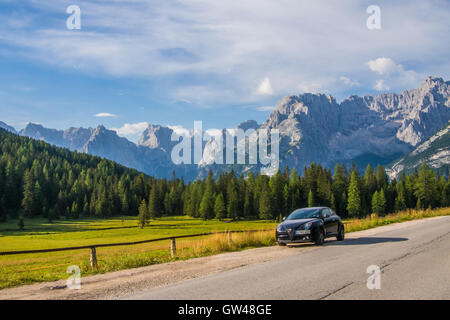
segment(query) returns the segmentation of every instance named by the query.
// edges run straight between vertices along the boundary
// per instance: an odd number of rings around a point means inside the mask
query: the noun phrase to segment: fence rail
[[[0,252],[0,256],[9,255],[29,254],[38,253],[43,253],[65,251],[77,250],[86,249],[90,249],[90,263],[92,268],[95,269],[98,267],[97,262],[96,252],[96,248],[133,245],[162,241],[171,240],[170,247],[171,254],[173,257],[176,253],[176,247],[175,240],[178,239],[189,238],[213,235],[218,234],[229,234],[229,239],[232,233],[258,232],[262,232],[273,231],[273,229],[264,229],[262,230],[242,230],[215,232],[211,232],[195,234],[175,236],[145,240],[129,242],[114,243],[102,244],[97,244],[81,246],[46,249],[29,250]]]

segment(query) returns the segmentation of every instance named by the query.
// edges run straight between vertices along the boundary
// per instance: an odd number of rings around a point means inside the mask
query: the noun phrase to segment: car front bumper
[[[276,238],[277,242],[282,243],[295,243],[308,242],[312,241],[312,235],[311,230],[294,230],[290,232],[281,232],[277,231],[276,234]]]

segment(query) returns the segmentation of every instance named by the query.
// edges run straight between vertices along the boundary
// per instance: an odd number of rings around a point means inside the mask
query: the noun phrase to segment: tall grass
[[[356,219],[350,220],[345,222],[345,228],[346,232],[351,232],[364,230],[394,223],[403,222],[413,220],[426,218],[439,216],[443,216],[450,215],[450,207],[444,207],[446,208],[441,208],[421,210],[410,209],[387,215],[383,216],[379,216],[376,214],[372,214],[366,218],[360,219]]]
[[[176,241],[177,252],[175,256],[171,257],[169,249],[169,241],[162,241],[149,250],[144,250],[141,252],[132,252],[128,253],[123,251],[113,255],[109,255],[102,259],[101,247],[97,254],[100,258],[98,272],[108,272],[118,270],[140,267],[155,264],[179,260],[184,260],[227,252],[244,250],[245,249],[274,245],[276,242],[274,231],[258,231],[255,232],[224,233],[201,237],[202,238],[182,239]],[[84,273],[91,273],[89,262],[86,260],[81,263],[81,268]]]

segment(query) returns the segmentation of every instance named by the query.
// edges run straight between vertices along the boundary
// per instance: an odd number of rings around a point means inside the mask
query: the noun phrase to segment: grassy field
[[[215,220],[207,221],[185,217],[169,217],[151,221],[151,224],[143,229],[138,228],[135,216],[110,219],[94,219],[60,220],[50,225],[46,219],[26,219],[24,231],[18,230],[18,220],[13,220],[0,224],[0,251],[15,251],[79,246],[108,243],[127,242],[160,238],[171,236],[184,235],[231,230],[274,230],[276,223],[271,221],[253,221],[223,222]],[[0,256],[0,289],[13,286],[43,281],[49,281],[67,278],[66,268],[71,265],[79,265],[83,275],[88,275],[93,273],[89,266],[89,249],[79,250],[46,253]],[[170,257],[169,246],[169,240],[152,243],[128,246],[97,248],[97,254],[99,261],[99,272],[105,272],[142,266],[174,260]],[[177,240],[177,259],[185,259],[195,256],[202,256],[231,250],[235,250],[273,244],[273,231],[254,234],[233,235],[233,244],[227,248],[221,246],[216,236],[209,236]],[[215,248],[208,247],[207,243],[216,243]]]
[[[144,244],[114,247],[97,248],[100,269],[95,272],[107,272],[190,258],[275,244],[274,230],[277,223],[272,221],[244,221],[234,222],[206,221],[185,217],[171,217],[151,221],[151,225],[143,229],[137,228],[134,216],[103,220],[95,219],[61,220],[51,224],[42,219],[25,220],[25,230],[18,231],[17,220],[0,224],[0,251],[11,251],[66,247],[108,243],[137,241],[171,236],[230,230],[272,230],[252,233],[243,233],[233,234],[230,242],[226,234],[183,239],[177,240],[177,256],[171,259],[168,240]],[[94,274],[89,265],[89,249],[46,253],[0,256],[0,289],[25,284],[63,279],[69,276],[66,272],[68,266],[73,265],[80,266],[83,276]],[[450,215],[450,207],[432,210],[410,210],[380,217],[373,215],[364,219],[344,220],[347,232],[358,231],[398,222],[437,216]]]

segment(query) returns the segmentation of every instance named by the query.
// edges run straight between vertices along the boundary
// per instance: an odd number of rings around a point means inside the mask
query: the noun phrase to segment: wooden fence
[[[43,253],[65,251],[86,249],[90,249],[90,265],[93,270],[96,270],[98,267],[96,251],[96,248],[105,247],[121,246],[134,245],[159,241],[170,240],[170,250],[172,258],[176,255],[176,239],[188,238],[195,237],[206,236],[218,234],[228,234],[229,241],[231,241],[231,233],[262,232],[273,231],[273,229],[266,229],[264,230],[243,230],[231,231],[213,232],[187,235],[175,236],[153,239],[129,242],[102,244],[88,245],[84,246],[68,247],[48,249],[29,250],[19,251],[14,251],[0,252],[0,255],[13,255],[24,254]]]

